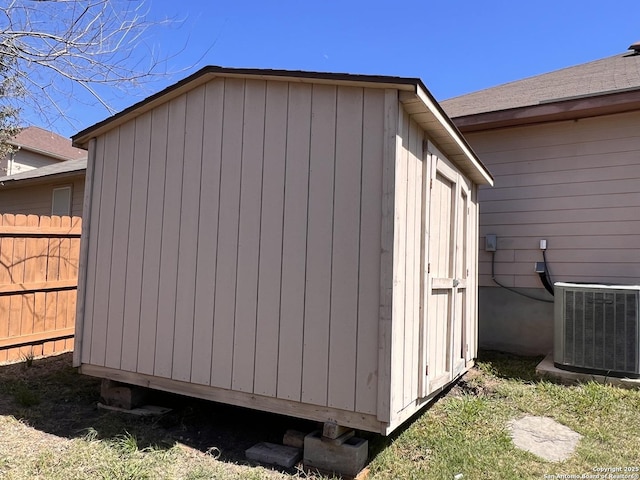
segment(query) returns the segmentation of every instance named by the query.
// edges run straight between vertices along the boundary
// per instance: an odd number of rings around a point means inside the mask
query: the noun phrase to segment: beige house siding
[[[596,282],[631,284],[640,282],[640,111],[600,117],[468,134],[467,138],[484,163],[488,165],[496,179],[494,189],[480,189],[480,237],[492,232],[498,236],[495,271],[500,282],[513,287],[541,288],[540,280],[533,270],[534,262],[542,260],[539,244],[540,238],[548,241],[547,258],[554,281]],[[492,286],[490,254],[484,251],[481,237],[480,262],[480,286]]]
[[[540,278],[534,271],[534,263],[543,260],[539,245],[541,239],[547,239],[546,257],[553,281],[639,284],[640,277],[640,111],[575,120],[468,133],[466,137],[478,155],[495,176],[495,189],[480,188],[479,309],[480,347],[529,354],[545,354],[551,351],[553,343],[553,302],[553,297],[544,290]],[[498,238],[494,275],[500,283],[546,301],[532,300],[498,287],[491,279],[491,254],[484,250],[485,234],[496,234]]]
[[[13,175],[56,163],[60,160],[56,160],[46,155],[41,154],[22,149],[20,149],[9,155],[9,158],[2,162],[3,171],[0,171],[0,176],[9,175]]]
[[[72,190],[71,216],[82,216],[82,212],[84,192],[84,178],[76,177],[75,178],[43,183],[31,184],[24,184],[23,186],[24,181],[17,185],[13,185],[4,187],[0,186],[0,214],[5,213],[32,215],[52,215],[52,197],[53,189],[59,187],[71,186]]]
[[[440,287],[453,308],[439,310],[440,323],[430,319],[426,307],[432,279],[428,273],[430,192],[428,180],[436,174],[436,163],[447,163],[455,178],[448,200],[458,213],[440,222],[460,234],[448,254],[477,249],[476,187],[434,147],[429,136],[404,108],[396,88],[365,88],[357,85],[218,77],[202,83],[106,130],[90,141],[87,203],[90,209],[81,279],[75,362],[84,373],[275,412],[387,433],[402,423],[471,364],[475,351],[475,256],[465,274],[451,274]],[[445,380],[434,387],[427,372],[429,341],[443,356]],[[435,341],[430,328],[460,321],[454,348]],[[453,287],[454,276],[464,277],[461,289]],[[463,360],[454,365],[453,351]]]

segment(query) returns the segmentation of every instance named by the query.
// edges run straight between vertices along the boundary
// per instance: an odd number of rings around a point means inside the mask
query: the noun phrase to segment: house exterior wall
[[[8,185],[4,187],[0,186],[0,214],[7,213],[18,214],[51,215],[52,211],[52,192],[55,187],[71,186],[72,190],[71,215],[81,217],[82,213],[84,193],[84,177],[75,177],[73,178],[34,184]]]
[[[13,175],[56,163],[59,163],[59,160],[55,160],[48,156],[27,150],[23,149],[18,149],[5,160],[0,166],[4,169],[0,174],[2,176],[9,175]]]
[[[490,233],[499,236],[495,258],[495,277],[503,284],[548,300],[553,298],[546,293],[533,269],[534,262],[543,260],[539,245],[541,239],[548,240],[547,261],[554,281],[636,284],[640,281],[640,186],[640,111],[606,116],[480,132],[468,133],[466,137],[483,162],[489,167],[496,179],[494,189],[480,189],[480,344],[484,347],[531,353],[547,353],[552,347],[553,310],[551,304],[533,301],[497,287],[491,280],[491,254],[484,251],[484,236]]]

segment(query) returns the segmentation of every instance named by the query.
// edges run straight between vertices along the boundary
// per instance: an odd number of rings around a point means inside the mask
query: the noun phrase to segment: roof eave
[[[207,82],[211,76],[203,69],[175,84],[133,105],[118,113],[79,132],[71,137],[73,147],[87,149],[90,140],[150,110],[159,105],[179,96],[189,90],[199,85]]]
[[[74,147],[87,149],[89,140],[98,136],[184,93],[217,77],[232,78],[243,78],[264,79],[306,83],[358,86],[362,87],[373,86],[377,88],[393,88],[401,90],[414,90],[419,79],[383,76],[280,70],[233,68],[213,66],[207,66],[182,80],[116,114],[102,121],[79,132],[71,138]]]
[[[8,141],[7,143],[12,146],[20,150],[28,151],[57,160],[62,161],[74,160],[74,157],[70,157],[49,151],[42,149],[37,148],[29,145],[13,141]]]
[[[86,177],[86,168],[77,170],[52,174],[44,176],[24,178],[0,180],[0,189],[4,189],[19,188],[34,185],[53,183]]]
[[[446,153],[453,162],[473,181],[478,184],[493,186],[494,182],[492,175],[476,155],[456,126],[425,87],[420,82],[414,92],[401,92],[400,100],[408,114],[427,132],[435,144]]]
[[[564,99],[515,108],[454,117],[453,121],[459,130],[464,133],[533,124],[592,117],[640,110],[640,88],[618,92],[586,96],[569,99]]]
[[[426,88],[420,79],[398,77],[278,70],[228,68],[210,66],[204,68],[179,82],[132,106],[115,115],[84,130],[72,137],[74,146],[86,149],[90,140],[184,93],[217,77],[232,78],[246,78],[320,84],[396,89],[401,92],[401,99],[407,108],[412,108],[418,122],[432,135],[434,140],[475,183],[493,185],[493,177],[474,153],[451,120]]]

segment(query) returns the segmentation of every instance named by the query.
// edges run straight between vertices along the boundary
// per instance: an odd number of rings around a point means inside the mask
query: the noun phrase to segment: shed
[[[207,67],[175,85],[72,137],[75,145],[89,150],[74,362],[84,374],[272,412],[388,434],[470,367],[476,354],[477,294],[477,184],[491,184],[493,179],[419,79],[342,74]]]

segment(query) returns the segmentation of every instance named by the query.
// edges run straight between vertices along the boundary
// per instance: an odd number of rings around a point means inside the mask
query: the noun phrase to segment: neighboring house
[[[497,281],[520,292],[549,301],[553,298],[543,288],[540,278],[534,271],[534,263],[543,260],[539,242],[546,239],[548,267],[554,281],[623,284],[640,284],[640,44],[634,44],[630,52],[483,90],[442,102],[442,106],[495,177],[495,189],[480,189],[480,293],[480,346],[524,353],[548,353],[553,347],[553,304],[530,299],[500,287],[492,280],[492,254],[484,250],[484,237],[490,233],[498,236],[493,270]]]
[[[86,158],[75,160],[70,160],[59,162],[13,175],[0,177],[0,214],[18,214],[37,215],[82,216],[85,174],[87,162]]]
[[[45,166],[55,164],[62,161],[86,158],[86,151],[72,146],[70,140],[57,134],[35,126],[24,128],[8,143],[14,147],[14,152],[4,158],[0,159],[0,176],[10,176]]]
[[[72,137],[76,145],[89,148],[87,205],[79,287],[74,363],[82,373],[223,402],[389,434],[471,366],[476,355],[477,185],[491,184],[493,179],[419,79],[305,72],[207,67],[177,84]]]

